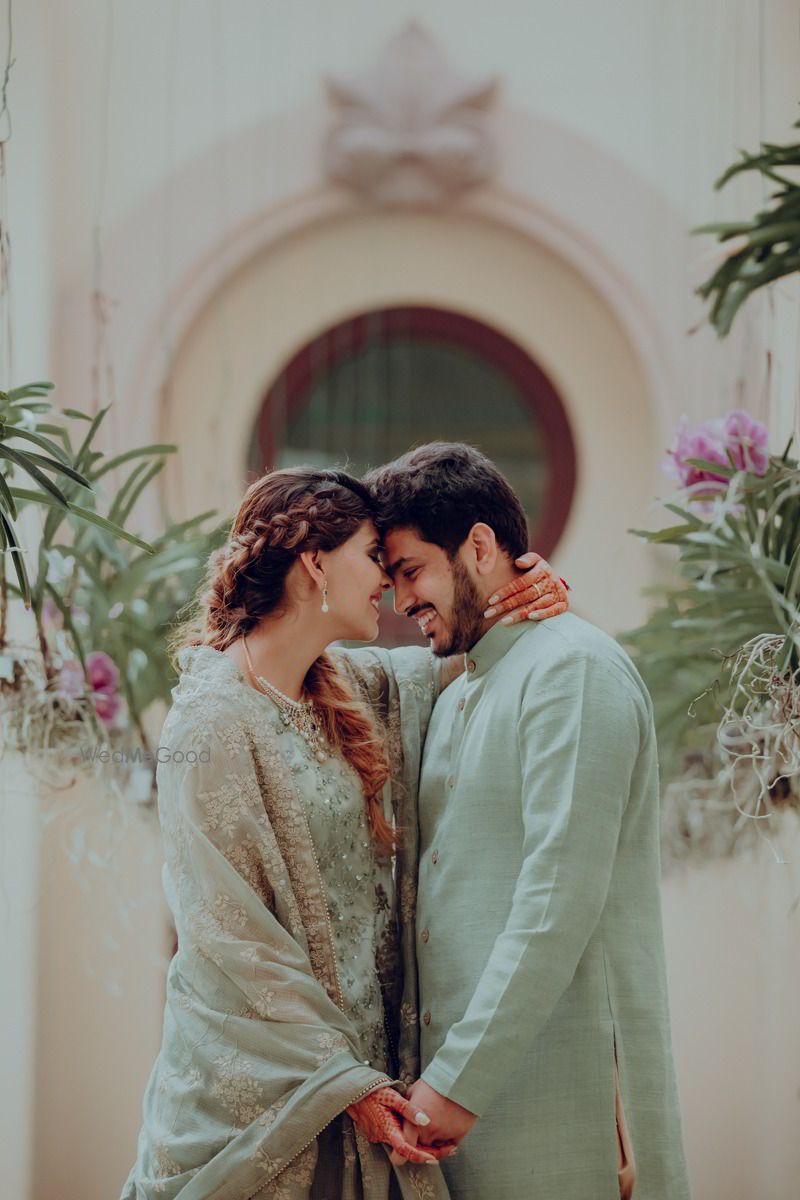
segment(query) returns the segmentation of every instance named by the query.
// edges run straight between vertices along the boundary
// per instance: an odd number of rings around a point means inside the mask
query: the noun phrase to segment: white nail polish
[[[430,1124],[430,1118],[425,1112],[420,1111],[415,1114],[415,1123],[418,1125],[426,1126]]]
[[[507,616],[502,618],[500,623],[504,625],[508,625],[512,624],[513,620],[512,616]]]

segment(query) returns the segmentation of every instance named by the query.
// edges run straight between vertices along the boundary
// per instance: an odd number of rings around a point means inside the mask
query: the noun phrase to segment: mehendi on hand
[[[388,1086],[377,1089],[346,1110],[358,1127],[371,1143],[386,1143],[406,1161],[432,1164],[437,1162],[437,1152],[418,1148],[406,1139],[403,1133],[403,1118],[415,1126],[423,1126],[429,1122],[425,1115],[418,1111],[393,1088]]]
[[[487,619],[502,613],[510,614],[503,617],[501,623],[510,625],[527,619],[539,621],[565,613],[569,609],[568,586],[565,581],[555,574],[550,564],[535,552],[529,552],[516,560],[517,567],[530,569],[503,587],[489,599],[489,606],[484,615]]]

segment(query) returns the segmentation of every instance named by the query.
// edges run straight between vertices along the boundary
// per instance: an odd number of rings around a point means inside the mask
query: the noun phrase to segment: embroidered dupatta
[[[207,646],[181,651],[182,674],[160,739],[170,758],[158,767],[159,810],[165,855],[164,886],[178,931],[178,949],[168,971],[162,1047],[147,1086],[137,1159],[123,1190],[122,1200],[306,1200],[320,1165],[328,1194],[347,1200],[446,1200],[448,1193],[439,1167],[392,1166],[385,1147],[370,1145],[343,1110],[388,1078],[365,1063],[357,1032],[344,1012],[325,892],[304,809],[262,705],[269,702],[246,685],[232,660]],[[401,837],[396,860],[395,918],[402,966],[378,963],[399,1078],[408,1083],[419,1075],[417,991],[413,925],[416,897],[417,853],[416,793],[422,742],[437,688],[418,648],[397,651],[339,651],[339,662],[385,729],[392,771],[391,806]]]

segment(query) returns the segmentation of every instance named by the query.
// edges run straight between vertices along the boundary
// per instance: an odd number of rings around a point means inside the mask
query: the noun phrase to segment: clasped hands
[[[456,1103],[442,1096],[419,1079],[404,1097],[392,1087],[379,1088],[346,1110],[370,1142],[384,1143],[391,1148],[391,1161],[397,1165],[409,1162],[432,1164],[455,1153],[458,1144],[477,1120],[476,1116]]]

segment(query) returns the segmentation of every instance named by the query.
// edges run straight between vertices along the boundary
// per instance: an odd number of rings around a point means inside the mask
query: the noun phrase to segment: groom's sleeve
[[[505,928],[497,940],[463,1018],[454,1025],[421,1078],[435,1090],[476,1114],[484,1113],[508,1074],[519,1065],[521,1052],[539,1035],[571,980],[604,907],[610,883],[623,814],[648,715],[643,696],[621,667],[602,659],[587,658],[556,663],[531,678],[520,715],[519,744],[522,766],[523,861]]]

